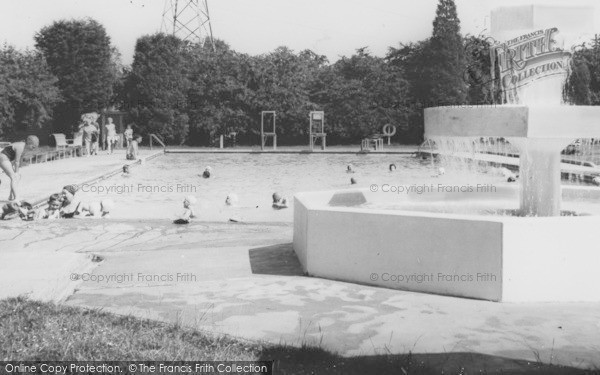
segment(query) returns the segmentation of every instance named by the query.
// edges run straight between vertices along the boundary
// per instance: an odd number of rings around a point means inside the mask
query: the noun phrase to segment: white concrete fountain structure
[[[445,107],[426,109],[425,114],[425,136],[432,139],[455,138],[505,137],[520,149],[520,191],[513,190],[512,195],[520,195],[520,216],[480,215],[469,213],[440,213],[426,208],[440,204],[459,205],[487,199],[485,194],[433,193],[426,196],[396,195],[393,199],[409,206],[422,205],[422,211],[373,209],[361,207],[365,202],[388,203],[393,195],[363,190],[335,192],[300,193],[295,196],[294,215],[294,248],[304,269],[309,275],[404,290],[500,301],[600,301],[600,239],[597,234],[600,227],[600,216],[560,216],[562,198],[571,199],[575,194],[590,200],[600,200],[600,189],[560,188],[560,151],[574,139],[600,137],[600,108],[560,105],[562,90],[551,91],[552,86],[562,88],[567,70],[520,85],[521,76],[507,69],[501,78],[506,80],[505,94],[515,105],[488,106],[472,108]],[[589,26],[590,8],[531,7],[502,8],[492,14],[492,32],[508,39],[509,50],[522,40],[518,35],[549,36],[557,25],[562,26],[560,42],[567,46],[573,35],[581,32],[581,25]],[[549,53],[528,62],[514,61],[522,70],[524,65],[534,73],[537,66],[548,63],[548,58],[565,58],[560,50],[541,50]],[[557,63],[536,70],[540,72],[562,66]],[[533,46],[543,49],[542,40]],[[575,17],[576,25],[565,14]]]
[[[482,137],[506,138],[520,150],[520,160],[521,214],[529,216],[560,216],[561,198],[561,151],[576,139],[583,138],[600,138],[600,107],[592,106],[535,106],[503,105],[501,106],[486,106],[466,108],[448,107],[429,108],[425,110],[425,137],[429,139],[458,138],[469,138],[476,142]]]

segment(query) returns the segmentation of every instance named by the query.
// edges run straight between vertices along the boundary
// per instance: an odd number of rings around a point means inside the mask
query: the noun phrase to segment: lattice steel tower
[[[207,0],[165,0],[161,31],[175,35],[184,40],[200,43],[202,45],[209,42],[213,50],[215,49],[208,7]]]

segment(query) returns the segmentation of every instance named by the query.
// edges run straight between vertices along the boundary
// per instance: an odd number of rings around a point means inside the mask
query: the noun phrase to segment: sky
[[[402,43],[421,40],[430,36],[438,0],[207,0],[214,37],[225,41],[236,51],[253,55],[268,53],[279,46],[286,46],[297,52],[307,49],[328,57],[331,63],[343,56],[351,56],[358,48],[367,47],[371,53],[377,56],[384,56],[390,47],[397,47]],[[135,44],[138,37],[160,31],[165,0],[0,0],[0,42],[10,44],[19,48],[33,48],[35,32],[57,20],[90,17],[104,25],[113,44],[119,49],[123,64],[132,63]],[[489,29],[489,16],[491,9],[501,6],[520,4],[593,4],[593,0],[546,0],[537,2],[513,0],[455,0],[463,34],[479,34]],[[595,26],[600,19],[600,4],[595,14]]]

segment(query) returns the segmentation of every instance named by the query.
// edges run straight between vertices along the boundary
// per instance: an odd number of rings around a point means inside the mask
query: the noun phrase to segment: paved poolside
[[[600,303],[530,303],[520,304],[498,303],[398,291],[303,276],[291,247],[292,225],[278,223],[246,224],[224,223],[195,223],[188,226],[176,226],[161,221],[65,220],[31,223],[15,221],[0,225],[0,278],[2,298],[29,293],[33,298],[66,300],[66,304],[182,324],[203,330],[276,343],[317,345],[345,356],[358,354],[475,352],[505,357],[580,367],[600,366]],[[102,257],[101,263],[92,262],[93,255]],[[71,280],[73,273],[87,280]],[[66,299],[65,290],[75,293]]]
[[[245,146],[232,148],[207,148],[201,147],[197,148],[179,147],[168,147],[166,153],[217,153],[228,154],[251,153],[289,154],[311,153],[320,154],[355,154],[363,152],[358,144],[355,146],[328,146],[324,151],[319,146],[310,151],[309,146],[281,146],[276,149],[271,147],[267,147],[263,150],[258,146],[249,147]],[[417,145],[389,145],[385,144],[383,148],[379,150],[368,149],[364,151],[365,153],[376,154],[413,154],[419,151],[420,147]]]
[[[497,356],[578,367],[600,367],[600,303],[497,303],[399,291],[303,276],[291,246],[293,227],[291,223],[272,222],[252,223],[196,222],[187,226],[172,225],[169,220],[113,219],[76,219],[68,220],[29,222],[17,221],[0,222],[0,299],[25,294],[35,299],[61,301],[65,304],[178,323],[203,330],[276,343],[317,345],[342,355],[362,355],[414,353],[476,352]],[[118,156],[74,160],[72,167],[60,162],[24,168],[22,176],[32,183],[24,198],[48,195],[62,185],[88,179],[120,167],[125,162]],[[93,172],[88,170],[88,163],[96,163]],[[3,184],[0,194],[7,193]]]

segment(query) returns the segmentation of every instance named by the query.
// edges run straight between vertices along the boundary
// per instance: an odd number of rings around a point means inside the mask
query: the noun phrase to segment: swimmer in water
[[[357,182],[355,178],[351,178],[350,180],[351,184],[357,184]]]
[[[185,197],[183,204],[184,209],[183,213],[179,216],[180,217],[173,222],[176,224],[189,224],[192,218],[196,217],[195,216],[192,205],[193,206],[196,202],[196,198],[195,197],[190,195],[190,196]]]
[[[130,174],[130,169],[129,165],[124,165],[122,169],[122,175],[125,176],[129,176]]]
[[[109,218],[110,213],[114,206],[114,201],[111,199],[105,199],[101,201],[101,216],[104,218]]]
[[[0,216],[0,220],[10,220],[19,217],[23,220],[27,221],[34,220],[36,216],[36,213],[31,204],[24,202],[16,202],[12,201],[5,204],[2,208],[2,212]]]
[[[226,197],[225,204],[229,206],[233,206],[237,204],[238,200],[238,198],[236,194],[235,193],[231,193]]]
[[[392,163],[392,164],[389,165],[389,171],[392,172],[396,170],[396,165]]]
[[[355,173],[355,170],[354,172],[353,167],[350,163],[347,167],[346,173]]]
[[[202,175],[203,178],[209,178],[211,175],[212,168],[209,166],[207,167],[206,167]]]
[[[47,202],[48,206],[46,209],[39,211],[36,218],[39,219],[56,219],[60,218],[60,209],[62,205],[62,196],[59,194],[54,194],[49,197]]]
[[[281,195],[277,193],[273,193],[273,197],[272,195],[273,200],[272,207],[275,209],[283,209],[288,207],[286,198],[282,197],[281,196]]]
[[[439,177],[445,174],[445,169],[443,167],[439,167],[436,172],[438,173],[435,174],[431,176],[433,177]]]

